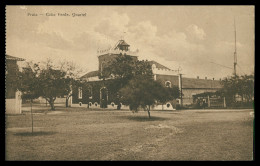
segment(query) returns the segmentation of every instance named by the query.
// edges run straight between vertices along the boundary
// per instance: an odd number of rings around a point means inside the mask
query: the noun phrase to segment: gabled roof
[[[9,60],[22,61],[26,60],[25,59],[12,56],[8,55],[6,55],[6,59]]]
[[[187,78],[183,77],[182,80],[182,88],[196,88],[200,89],[201,87],[201,89],[205,88],[208,89],[215,88],[217,89],[222,87],[222,84],[221,86],[220,81],[216,80],[209,80],[201,79],[191,78]]]
[[[99,71],[98,70],[96,71],[92,71],[82,76],[81,78],[85,78],[94,77],[99,75]]]
[[[154,64],[157,66],[155,67],[161,69],[172,70],[170,69],[169,68],[165,66],[160,64],[160,63],[157,62],[152,60],[153,61],[148,61],[148,63],[152,66]]]

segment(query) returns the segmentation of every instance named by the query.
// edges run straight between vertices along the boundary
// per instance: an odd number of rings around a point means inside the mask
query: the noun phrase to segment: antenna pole
[[[235,45],[234,58],[234,74],[236,77],[236,69],[237,61],[237,57],[236,44],[236,30],[235,17],[234,20],[234,27],[235,41]]]

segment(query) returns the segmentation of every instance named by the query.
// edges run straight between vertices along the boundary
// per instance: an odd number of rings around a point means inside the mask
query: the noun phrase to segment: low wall
[[[22,100],[16,99],[5,99],[6,112],[4,113],[9,114],[21,114],[21,106]]]
[[[177,110],[174,108],[173,107],[171,103],[167,103],[163,105],[156,105],[152,108],[150,109],[153,110]]]
[[[54,106],[57,107],[55,106],[65,107],[66,105],[66,103],[58,103],[54,102]],[[40,103],[41,106],[45,106],[50,107],[50,104],[48,102],[46,106],[46,103]]]
[[[167,103],[163,105],[157,105],[153,107],[151,107],[151,110],[177,110],[174,108],[173,107],[171,103]],[[77,103],[79,104],[72,104],[71,107],[76,107],[91,108],[100,108],[100,105],[97,103],[91,103],[90,105],[88,104],[83,104]],[[115,110],[117,109],[117,105],[113,104],[115,105],[107,105],[107,108],[105,109],[115,109]],[[120,109],[121,110],[129,110],[129,106],[123,105],[122,105]]]
[[[81,103],[75,104],[75,103],[70,106],[72,107],[78,107],[93,108],[101,108],[99,104],[98,103],[84,104],[79,104]],[[117,109],[117,105],[113,104],[115,105],[107,105],[107,108],[105,109]],[[125,109],[129,109],[129,106],[123,105],[121,106],[121,110]]]
[[[54,102],[54,106],[60,106],[65,107],[66,105],[66,98],[56,98]],[[51,105],[47,102],[46,101],[46,99],[41,97],[39,97],[39,98],[34,100],[34,102],[39,103],[40,103],[41,106],[49,106]],[[45,104],[47,103],[47,105]],[[69,102],[68,104],[70,104]]]

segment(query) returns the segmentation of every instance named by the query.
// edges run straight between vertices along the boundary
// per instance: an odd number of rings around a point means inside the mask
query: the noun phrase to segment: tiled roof
[[[165,66],[160,64],[160,63],[157,62],[152,60],[153,61],[148,61],[148,64],[149,62],[151,66],[154,64],[157,66],[155,67],[161,69],[172,70],[170,69],[169,68]]]
[[[23,61],[25,60],[25,59],[12,56],[8,55],[6,55],[6,59],[9,60]]]
[[[220,83],[220,81],[216,80],[208,80],[204,79],[188,78],[184,78],[183,76],[182,81],[182,88],[208,88],[206,89],[211,88],[220,88],[222,87]]]
[[[86,78],[98,76],[99,72],[98,70],[96,71],[92,71],[82,76],[81,78]]]

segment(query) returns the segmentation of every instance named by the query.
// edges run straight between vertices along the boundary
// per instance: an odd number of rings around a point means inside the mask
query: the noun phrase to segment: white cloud
[[[193,24],[189,25],[186,29],[186,32],[190,35],[192,36],[190,37],[194,37],[200,40],[204,40],[206,36],[206,34],[203,29],[198,27],[197,25]]]
[[[97,32],[104,35],[114,39],[117,39],[121,37],[126,30],[126,26],[129,22],[130,19],[129,18],[127,14],[120,14],[116,12],[113,12],[111,15],[107,16],[104,18],[100,20],[96,20],[99,22],[95,28],[94,27],[95,32]]]
[[[139,23],[133,26],[129,27],[128,32],[131,39],[132,37],[132,40],[136,40],[135,41],[149,44],[154,42],[154,40],[156,40],[157,27],[153,25],[152,25],[150,21],[142,21],[144,22],[139,22]]]

